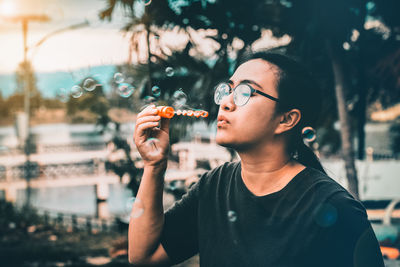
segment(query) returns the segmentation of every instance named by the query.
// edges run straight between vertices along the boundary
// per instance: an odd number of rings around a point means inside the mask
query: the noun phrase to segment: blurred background
[[[388,266],[399,266],[400,230],[400,153],[400,16],[400,2],[395,0],[303,0],[6,0],[0,0],[0,259],[3,266],[127,266],[126,236],[129,218],[141,215],[142,210],[131,212],[132,203],[141,201],[135,198],[142,174],[142,161],[132,141],[136,115],[148,104],[168,105],[185,112],[186,116],[175,116],[171,122],[171,145],[170,160],[165,180],[164,205],[166,209],[195,183],[202,173],[227,161],[239,160],[235,152],[215,145],[217,107],[213,99],[214,86],[231,76],[239,61],[248,52],[269,49],[290,54],[300,59],[315,75],[323,92],[323,109],[314,131],[309,131],[304,140],[319,156],[328,173],[365,204]],[[199,266],[197,256],[179,266]],[[208,117],[191,116],[202,109],[210,113]]]

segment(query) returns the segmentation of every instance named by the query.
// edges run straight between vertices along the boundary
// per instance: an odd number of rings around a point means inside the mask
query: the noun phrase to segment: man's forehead
[[[272,82],[275,86],[277,74],[279,70],[276,66],[264,60],[260,59],[252,59],[240,65],[230,79],[230,81],[236,85],[244,80],[248,80],[253,81],[258,84],[262,87],[270,86]]]

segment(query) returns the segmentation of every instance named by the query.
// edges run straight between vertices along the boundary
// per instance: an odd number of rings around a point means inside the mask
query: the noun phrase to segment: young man
[[[145,210],[142,216],[131,219],[129,231],[129,258],[131,263],[142,266],[169,265],[181,262],[199,253],[201,266],[269,266],[273,267],[288,266],[330,266],[335,267],[360,266],[384,266],[378,243],[368,220],[364,207],[342,187],[326,175],[317,158],[302,141],[302,129],[314,123],[320,101],[318,90],[310,76],[298,63],[283,55],[268,53],[259,53],[253,55],[240,65],[228,82],[216,85],[215,101],[220,107],[218,117],[216,143],[235,149],[242,160],[235,163],[227,163],[203,175],[199,181],[186,195],[164,214],[162,206],[163,178],[166,169],[169,140],[168,120],[159,117],[154,106],[148,107],[138,115],[135,132],[135,142],[145,164],[144,173],[137,197],[142,201]],[[148,146],[146,142],[150,137],[158,139],[154,145]]]

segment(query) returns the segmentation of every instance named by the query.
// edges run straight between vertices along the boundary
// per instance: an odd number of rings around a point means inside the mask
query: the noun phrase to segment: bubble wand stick
[[[158,111],[157,115],[164,118],[171,118],[175,116],[176,115],[190,116],[191,117],[193,116],[197,118],[202,117],[204,118],[209,116],[207,115],[209,115],[207,111],[201,110],[179,110],[175,111],[173,107],[169,106],[160,106],[156,107]]]

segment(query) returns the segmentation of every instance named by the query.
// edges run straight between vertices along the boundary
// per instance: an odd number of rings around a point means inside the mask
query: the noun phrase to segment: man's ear
[[[280,116],[280,122],[275,131],[275,134],[281,134],[290,130],[297,125],[301,118],[301,114],[300,110],[296,109],[293,109],[287,112],[286,112]]]

